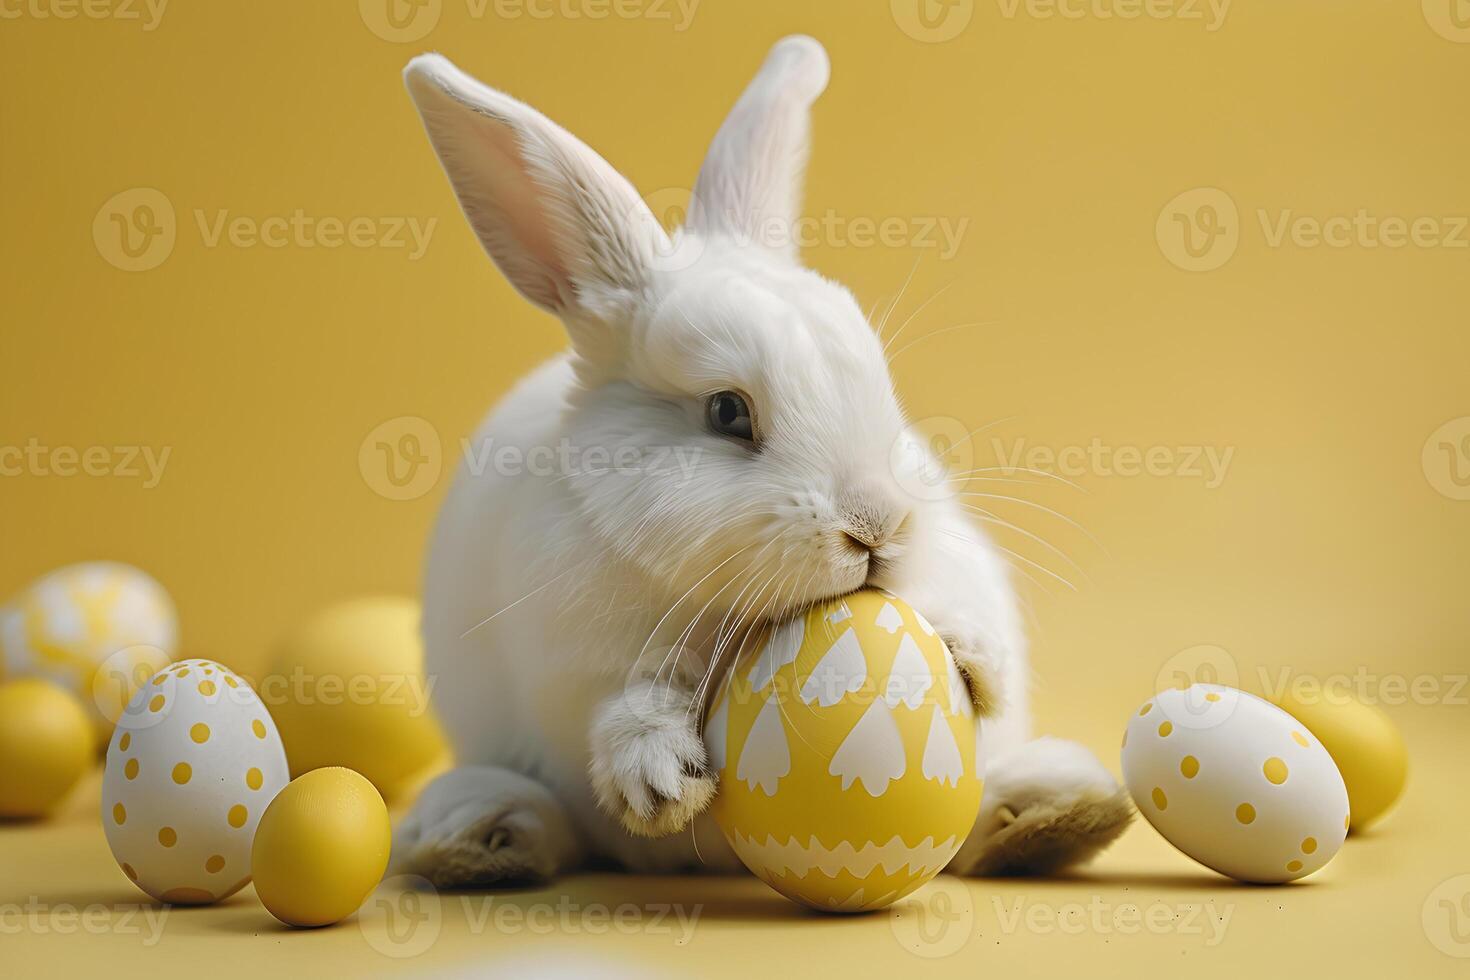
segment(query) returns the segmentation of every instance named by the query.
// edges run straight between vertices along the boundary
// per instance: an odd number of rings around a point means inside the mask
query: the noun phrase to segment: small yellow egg
[[[36,817],[48,813],[61,801],[95,760],[93,724],[80,703],[62,688],[40,679],[22,679],[0,684],[0,817]]]
[[[262,816],[254,840],[251,868],[258,897],[274,917],[291,926],[318,927],[338,922],[354,913],[379,882],[388,862],[391,836],[387,809],[380,794],[365,777],[347,768],[331,767],[313,770],[295,779],[274,799]]]
[[[1381,709],[1364,703],[1341,690],[1323,688],[1306,694],[1288,689],[1272,699],[1277,705],[1299,720],[1330,754],[1342,775],[1349,798],[1351,830],[1361,830],[1382,816],[1400,796],[1407,778],[1408,760],[1405,743],[1397,727]]]
[[[418,628],[422,610],[416,600],[393,597],[365,597],[331,605],[300,625],[279,643],[261,690],[271,694],[271,709],[285,742],[293,776],[327,766],[345,766],[366,776],[385,797],[394,798],[448,752],[439,723],[429,710],[428,688],[423,675],[423,647]]]

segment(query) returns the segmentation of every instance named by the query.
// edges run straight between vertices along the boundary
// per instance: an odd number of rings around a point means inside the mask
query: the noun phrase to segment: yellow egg
[[[114,723],[140,685],[174,658],[178,633],[176,613],[168,593],[154,579],[136,567],[114,562],[87,562],[60,568],[36,580],[0,610],[0,659],[7,677],[37,676],[66,688],[82,703],[94,725],[98,742],[106,741]]]
[[[1400,796],[1406,782],[1408,766],[1407,750],[1402,736],[1395,724],[1380,708],[1363,703],[1342,690],[1322,688],[1308,692],[1288,688],[1272,698],[1276,704],[1303,723],[1328,751],[1337,765],[1346,785],[1349,800],[1351,829],[1361,830],[1382,816]]]
[[[979,734],[967,688],[942,640],[919,612],[885,592],[867,590],[817,606],[773,631],[768,640],[737,659],[713,703],[704,730],[711,763],[720,780],[712,813],[743,863],[772,887],[797,902],[828,911],[860,911],[885,907],[923,884],[944,868],[972,829],[982,794]]]
[[[69,692],[40,679],[22,679],[0,684],[0,817],[34,817],[46,814],[61,801],[95,760],[92,725],[81,705]]]
[[[360,774],[343,767],[316,769],[293,780],[267,808],[256,831],[251,864],[257,895],[270,913],[286,924],[303,927],[317,927],[337,922],[354,913],[379,882],[388,862],[391,832],[386,806],[376,788]]]
[[[344,766],[362,774],[390,799],[446,754],[446,742],[428,703],[429,690],[424,678],[419,603],[408,598],[370,597],[340,603],[323,610],[285,637],[277,648],[263,688],[284,739],[293,776],[326,766]]]

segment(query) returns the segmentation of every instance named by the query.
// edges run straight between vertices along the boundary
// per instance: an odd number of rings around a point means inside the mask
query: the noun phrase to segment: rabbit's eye
[[[754,441],[754,430],[752,413],[745,397],[735,391],[725,390],[710,396],[707,403],[707,411],[710,427],[715,433],[747,441]]]

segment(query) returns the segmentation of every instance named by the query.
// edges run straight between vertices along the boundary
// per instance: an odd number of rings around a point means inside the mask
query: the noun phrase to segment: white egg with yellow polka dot
[[[263,703],[245,680],[218,662],[196,659],[177,662],[152,677],[133,697],[118,722],[108,749],[102,795],[102,816],[109,845],[124,874],[153,898],[173,904],[207,904],[229,896],[249,882],[251,849],[256,826],[267,805],[289,781],[287,761],[277,728]]]
[[[1121,761],[1125,782],[1140,812],[1170,843],[1195,860],[1233,879],[1260,883],[1283,883],[1317,872],[1332,859],[1345,839],[1350,814],[1345,784],[1331,756],[1300,722],[1278,707],[1245,692],[1214,684],[1195,684],[1183,689],[1166,690],[1143,704],[1131,718],[1124,738]]]

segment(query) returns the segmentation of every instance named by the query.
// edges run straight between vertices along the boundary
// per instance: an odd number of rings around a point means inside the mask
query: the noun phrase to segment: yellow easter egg
[[[777,629],[733,665],[712,705],[704,735],[719,787],[712,812],[734,850],[749,869],[786,897],[822,911],[862,911],[887,907],[939,873],[963,844],[975,821],[983,791],[979,731],[966,686],[943,641],[918,611],[886,592],[867,590],[816,606]]]
[[[1407,779],[1408,761],[1406,745],[1396,725],[1379,707],[1366,704],[1342,690],[1324,688],[1301,692],[1289,686],[1271,699],[1279,706],[1304,724],[1326,749],[1337,765],[1348,791],[1351,830],[1361,830],[1380,818],[1400,796]]]
[[[86,562],[57,569],[38,579],[0,609],[0,659],[5,677],[42,677],[68,690],[83,704],[94,725],[98,744],[109,736],[118,717],[140,685],[174,658],[178,636],[177,616],[170,596],[155,579],[133,566],[115,562]]]
[[[257,895],[270,913],[288,926],[317,927],[335,923],[353,914],[378,884],[388,862],[391,837],[388,813],[382,797],[368,780],[350,769],[332,767],[314,770],[295,779],[277,795],[263,814],[255,835],[251,865]]]
[[[50,812],[60,802],[95,761],[93,727],[81,704],[70,693],[45,680],[26,678],[0,684],[0,816],[13,818],[38,817]]]
[[[367,597],[342,602],[322,610],[286,636],[277,646],[267,678],[262,682],[284,740],[293,776],[327,766],[345,766],[365,776],[385,797],[393,798],[448,752],[444,735],[429,707],[429,689],[423,674],[423,648],[419,630],[421,607],[416,600],[396,597]]]

